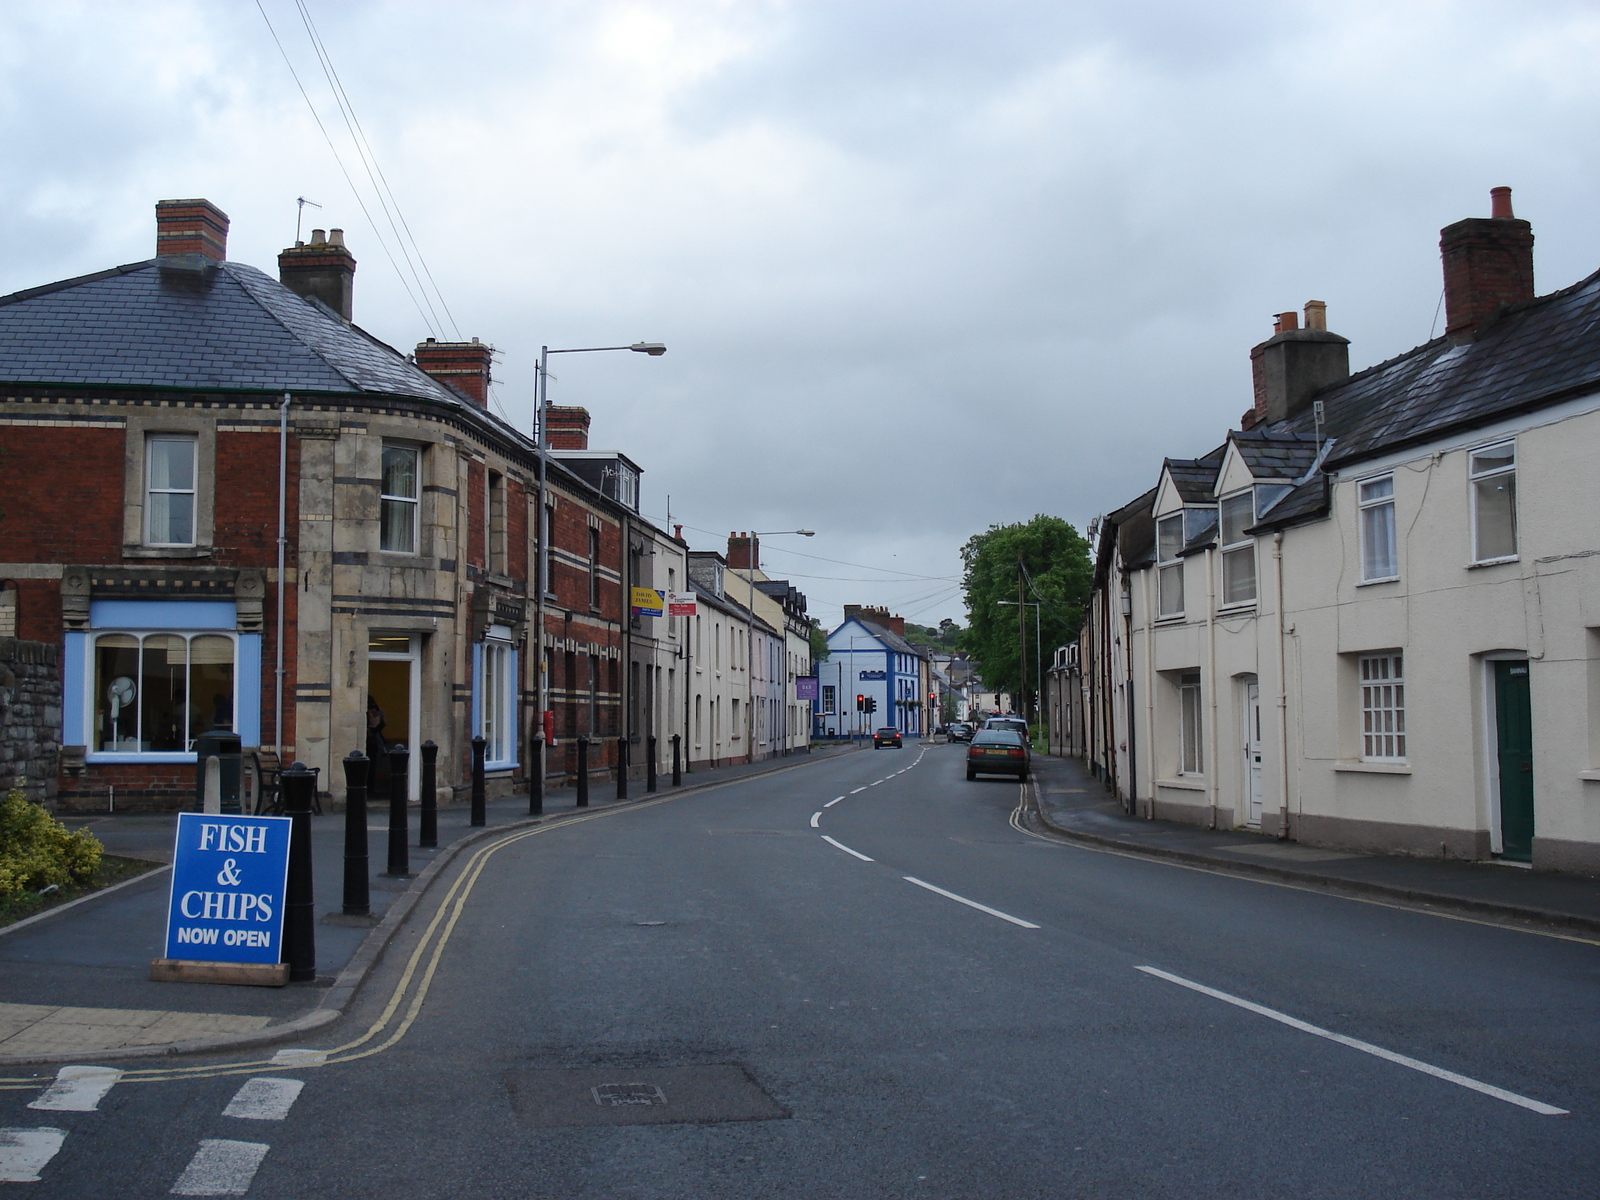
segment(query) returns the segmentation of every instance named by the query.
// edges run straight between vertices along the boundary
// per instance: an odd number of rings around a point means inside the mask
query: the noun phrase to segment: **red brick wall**
[[[0,472],[13,481],[25,481],[25,486],[7,487],[0,510],[0,561],[60,563],[117,562],[121,558],[125,462],[125,432],[119,428],[103,430],[85,427],[33,427],[7,426],[0,452]],[[48,641],[59,641],[59,624]]]
[[[486,567],[486,522],[485,518],[487,481],[485,464],[474,459],[469,463],[468,470],[466,517],[468,527],[467,540],[467,565],[483,571]]]
[[[528,547],[529,540],[527,492],[523,485],[509,478],[506,483],[507,557],[507,574],[524,590],[529,589],[529,570]]]
[[[216,441],[214,484],[214,555],[210,562],[230,566],[274,567],[276,562],[278,446],[276,434],[219,432]],[[296,529],[299,440],[291,437],[288,448],[289,511],[288,534],[292,548]],[[295,561],[291,548],[289,562]]]
[[[17,632],[20,639],[60,645],[62,638],[62,614],[59,582],[55,580],[24,580],[17,580],[18,593],[17,602],[19,607]]]

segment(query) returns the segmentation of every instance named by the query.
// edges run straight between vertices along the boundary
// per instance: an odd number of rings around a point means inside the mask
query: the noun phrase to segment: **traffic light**
[[[856,698],[856,711],[861,712],[869,711],[866,706],[866,697],[862,694],[858,694]]]
[[[876,697],[867,697],[865,701],[866,706],[865,711],[869,714],[875,713],[877,706]]]

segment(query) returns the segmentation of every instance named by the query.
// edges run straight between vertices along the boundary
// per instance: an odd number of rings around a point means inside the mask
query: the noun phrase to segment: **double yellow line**
[[[127,1070],[118,1083],[171,1081],[303,1069],[308,1066],[348,1062],[379,1054],[397,1044],[413,1026],[426,999],[451,936],[484,869],[495,854],[520,841],[601,817],[636,811],[678,799],[681,795],[673,795],[569,818],[553,824],[511,833],[492,841],[473,852],[449,888],[410,957],[382,1012],[363,1034],[353,1040],[323,1052],[328,1056],[320,1063],[284,1063],[262,1060],[200,1066]],[[38,1078],[0,1078],[0,1091],[37,1089],[43,1081]],[[388,1030],[403,1007],[404,1013],[388,1036],[370,1045]]]

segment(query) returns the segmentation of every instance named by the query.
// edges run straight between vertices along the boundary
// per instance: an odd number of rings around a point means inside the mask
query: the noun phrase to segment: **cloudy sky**
[[[663,340],[667,356],[595,355],[557,359],[551,401],[591,409],[594,446],[625,451],[645,468],[647,513],[680,522],[696,548],[719,548],[729,530],[814,528],[816,538],[763,538],[765,567],[794,579],[826,622],[847,602],[885,603],[915,622],[961,619],[958,547],[972,532],[1046,511],[1083,525],[1151,485],[1162,458],[1206,451],[1250,404],[1248,348],[1270,334],[1271,314],[1321,298],[1360,368],[1425,341],[1439,326],[1438,228],[1487,211],[1490,186],[1512,185],[1517,214],[1534,222],[1539,292],[1566,286],[1599,268],[1600,5],[1593,3],[1176,3],[904,2],[371,3],[304,1],[447,312],[414,301],[388,254],[400,255],[294,0],[0,4],[0,293],[151,256],[156,199],[205,195],[232,216],[230,256],[268,269],[294,237],[297,196],[321,202],[309,225],[342,226],[357,257],[356,322],[402,350],[429,335],[478,337],[498,348],[496,405],[526,429],[538,348]]]

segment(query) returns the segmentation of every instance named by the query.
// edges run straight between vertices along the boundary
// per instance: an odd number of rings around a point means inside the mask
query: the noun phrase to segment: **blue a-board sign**
[[[291,825],[291,818],[181,813],[178,821],[166,941],[166,958],[180,960],[240,963],[279,963]]]

